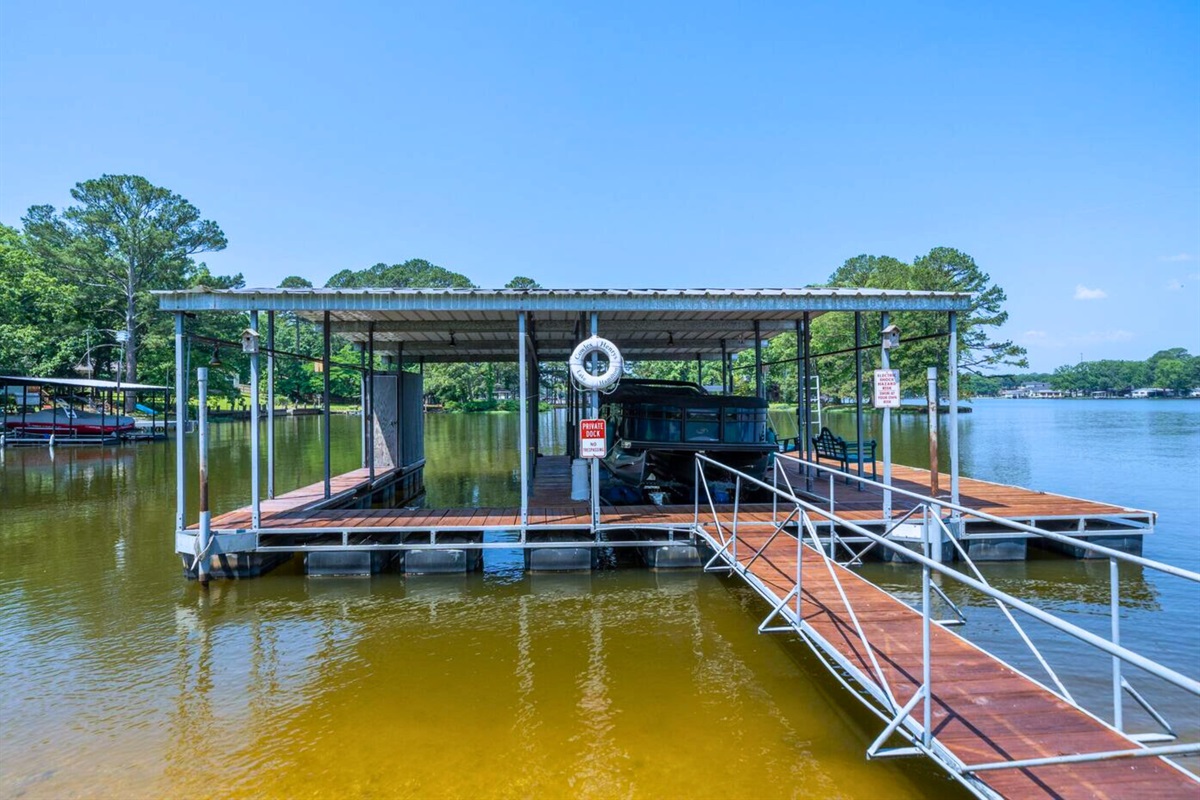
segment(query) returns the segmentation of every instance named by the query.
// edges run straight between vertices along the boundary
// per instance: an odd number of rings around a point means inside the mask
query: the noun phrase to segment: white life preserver
[[[623,372],[623,359],[618,349],[612,342],[597,336],[592,336],[579,344],[574,350],[568,362],[571,375],[576,384],[587,390],[603,390],[618,381]],[[592,375],[587,370],[583,361],[593,353],[601,353],[608,358],[608,368],[600,375]]]

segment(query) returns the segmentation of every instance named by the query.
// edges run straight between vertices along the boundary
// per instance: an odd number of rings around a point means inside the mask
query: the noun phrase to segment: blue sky
[[[339,269],[422,257],[494,287],[521,273],[550,286],[639,287],[797,286],[822,281],[846,258],[866,252],[909,259],[941,244],[968,251],[1008,294],[1011,319],[1004,333],[1028,347],[1032,368],[1047,369],[1083,358],[1141,358],[1169,346],[1200,347],[1200,3],[705,4],[507,4],[31,3],[0,0],[0,221],[15,226],[31,203],[68,204],[72,184],[105,173],[138,173],[185,196],[226,231],[230,248],[204,258],[216,272],[243,272],[249,285],[273,285],[290,273],[322,282]]]

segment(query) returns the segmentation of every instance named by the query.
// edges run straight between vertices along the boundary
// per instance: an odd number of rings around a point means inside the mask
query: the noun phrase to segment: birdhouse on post
[[[248,328],[241,334],[242,348],[244,353],[255,354],[259,353],[259,340],[260,336],[258,332]]]
[[[900,345],[900,329],[895,324],[891,324],[883,329],[881,342],[884,349],[892,349]]]

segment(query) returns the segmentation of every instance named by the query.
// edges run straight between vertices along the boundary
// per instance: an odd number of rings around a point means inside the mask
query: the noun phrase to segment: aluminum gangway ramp
[[[930,629],[931,755],[978,796],[1013,798],[1199,798],[1200,785],[1188,774],[1159,756],[1120,758],[1024,767],[995,767],[997,763],[1136,750],[1140,745],[1093,715],[1069,703],[1045,687],[950,630],[935,624]],[[722,561],[767,599],[774,608],[761,630],[793,630],[792,626],[767,628],[773,618],[801,619],[804,636],[844,673],[879,686],[881,676],[898,709],[909,709],[915,722],[921,720],[920,688],[923,684],[923,614],[805,544],[798,548],[796,538],[771,525],[742,525],[737,531],[737,551],[729,547],[729,538],[711,519],[697,527],[717,553],[713,562]],[[798,616],[794,594],[799,569],[801,592]],[[728,529],[731,520],[724,518],[719,527]],[[988,765],[994,768],[974,770],[970,767]]]

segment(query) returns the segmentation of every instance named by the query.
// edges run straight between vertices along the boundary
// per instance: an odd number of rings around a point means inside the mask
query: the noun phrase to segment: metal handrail
[[[1113,549],[1061,533],[1040,528],[1014,520],[1003,518],[942,499],[932,497],[831,468],[827,465],[820,465],[790,454],[781,454],[799,464],[813,467],[864,483],[889,492],[906,496],[922,502],[931,503],[958,513],[974,517],[1038,536],[1079,547],[1094,553],[1169,574],[1200,584],[1200,574],[1183,568]],[[763,488],[771,488],[764,484]]]
[[[849,520],[839,519],[839,523],[857,534],[897,552],[912,560],[963,584],[987,596],[1000,601],[1052,627],[1162,679],[1194,695],[1200,696],[1200,682],[1158,663],[1124,647],[1113,643],[1073,624],[1060,619],[1024,601],[948,567],[939,562],[905,548]],[[783,494],[785,499],[813,512],[824,514],[819,508],[793,495]],[[742,479],[769,491],[779,491],[767,483],[748,475],[742,475]],[[731,472],[737,471],[698,452],[696,458],[712,464],[718,468]],[[1040,535],[1041,530],[1024,525]],[[1159,563],[1140,558],[1153,566]],[[1184,570],[1180,571],[1188,575],[1195,574]]]
[[[857,524],[826,513],[807,501],[701,454],[696,455],[698,477],[703,475],[702,461],[736,475],[739,496],[742,480],[771,492],[776,496],[794,504],[800,512],[800,528],[797,532],[797,566],[796,585],[773,609],[760,626],[760,630],[796,596],[795,629],[812,647],[801,613],[802,583],[802,539],[807,531],[815,551],[825,564],[872,663],[882,698],[875,696],[892,714],[882,734],[868,747],[868,757],[907,755],[923,752],[940,761],[949,761],[949,769],[963,775],[987,770],[1152,755],[1168,756],[1200,752],[1200,743],[1159,747],[1142,746],[1134,750],[1085,753],[1029,760],[965,764],[956,757],[934,752],[932,728],[931,575],[934,570],[994,600],[1057,686],[1062,696],[1073,706],[1089,713],[1075,701],[1007,607],[1017,609],[1112,656],[1114,683],[1114,728],[1122,730],[1121,691],[1126,688],[1146,707],[1121,675],[1121,662],[1130,663],[1192,694],[1200,697],[1200,682],[1119,645],[1117,559],[1111,558],[1113,600],[1112,642],[1043,611],[989,584],[938,514],[932,514],[937,525],[964,557],[976,579],[948,567],[930,557],[931,533],[935,528],[928,518],[931,506],[923,503],[922,553],[915,553]],[[902,708],[898,704],[872,648],[845,593],[832,557],[825,555],[814,525],[806,512],[818,513],[883,547],[899,552],[920,565],[922,576],[922,681]],[[923,700],[924,713],[918,729],[905,732],[914,747],[879,750],[888,737],[898,730]],[[757,579],[733,555],[731,567],[755,586]],[[1168,724],[1152,708],[1147,711],[1174,736]],[[735,495],[733,527],[735,549],[738,499]],[[778,524],[768,544],[788,522]],[[715,562],[728,547],[728,543],[711,560]],[[876,682],[860,673],[859,681]],[[755,552],[756,559],[767,545]],[[1130,737],[1137,742],[1145,738]]]
[[[1064,698],[1073,704],[1077,704],[1073,697],[1019,623],[1005,604],[998,600],[994,600],[997,606],[1017,632],[1024,643],[1030,650],[1047,673]],[[934,515],[935,520],[977,579],[986,584],[991,585],[959,542],[951,533],[939,515]]]

